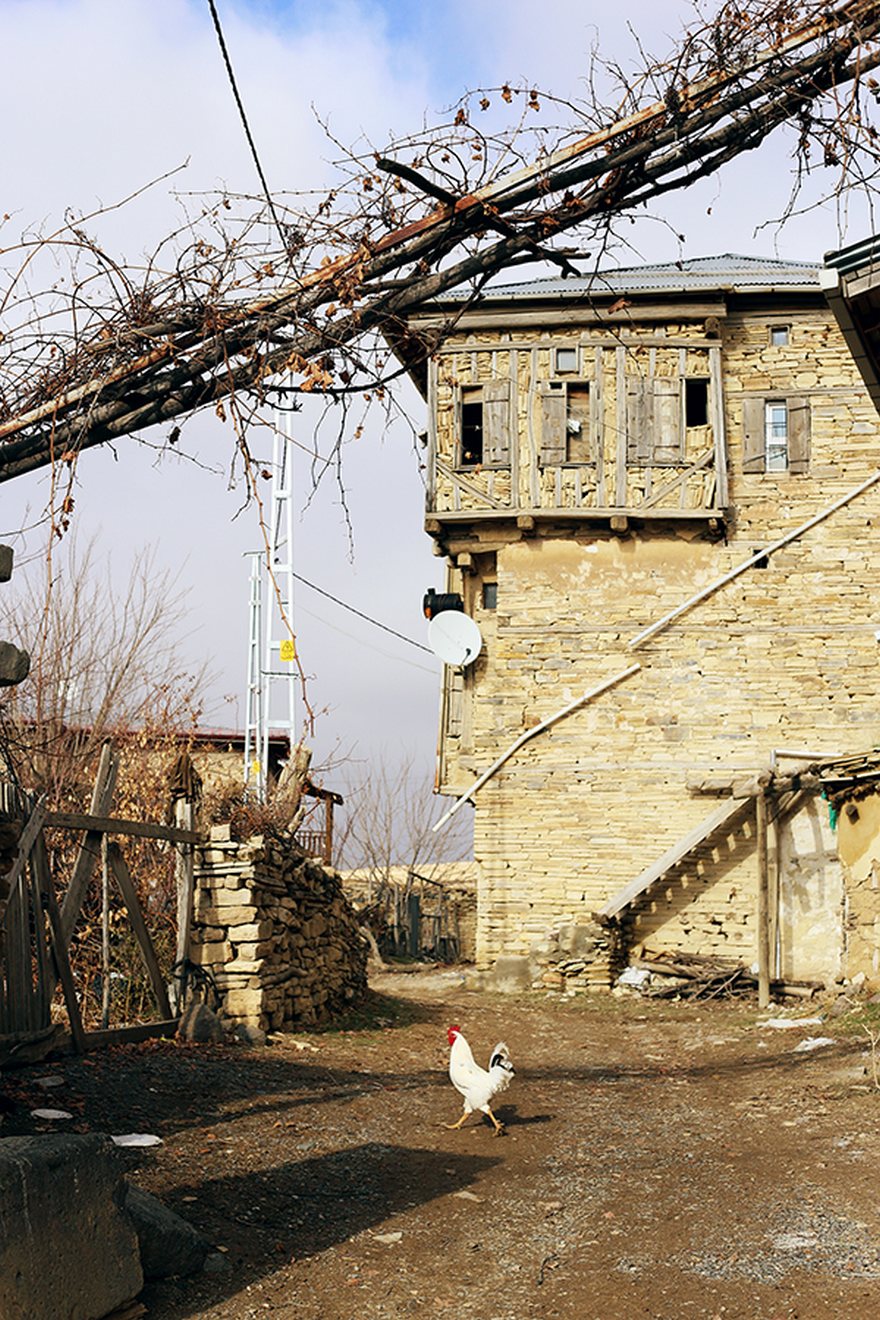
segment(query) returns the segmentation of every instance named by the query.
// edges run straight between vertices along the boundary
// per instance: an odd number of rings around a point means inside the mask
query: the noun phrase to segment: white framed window
[[[765,455],[765,471],[787,471],[789,466],[789,420],[788,403],[784,400],[767,400],[764,407]]]
[[[773,347],[783,347],[788,345],[790,340],[790,326],[781,324],[779,325],[771,325],[769,328],[769,344]]]

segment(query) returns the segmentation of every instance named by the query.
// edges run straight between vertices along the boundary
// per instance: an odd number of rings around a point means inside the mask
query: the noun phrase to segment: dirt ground
[[[880,1313],[879,1092],[872,1084],[865,1047],[843,1018],[787,1031],[761,1027],[755,1004],[688,1005],[629,998],[492,997],[466,990],[456,972],[382,977],[368,1010],[345,1030],[281,1038],[267,1047],[187,1046],[164,1040],[21,1071],[7,1081],[22,1107],[4,1123],[3,1134],[41,1128],[27,1108],[46,1103],[74,1111],[80,1130],[156,1131],[164,1143],[153,1150],[123,1153],[133,1179],[197,1225],[221,1248],[224,1270],[151,1286],[142,1297],[153,1320],[241,1320],[268,1315],[316,1320],[442,1315],[508,1320],[536,1317],[675,1320],[863,1317]],[[501,1139],[475,1117],[458,1133],[442,1128],[460,1115],[460,1102],[446,1078],[446,1024],[460,1022],[479,1058],[504,1037],[517,1067],[517,1078],[497,1109],[508,1133]],[[813,1036],[834,1036],[835,1044],[801,1052],[797,1045]],[[48,1073],[64,1080],[47,1095],[35,1079]]]

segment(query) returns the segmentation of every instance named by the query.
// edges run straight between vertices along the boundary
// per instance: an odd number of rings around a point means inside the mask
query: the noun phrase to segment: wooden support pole
[[[109,1029],[110,1015],[111,975],[110,960],[110,910],[109,873],[107,853],[107,838],[104,834],[101,838],[102,921],[101,926],[102,937],[101,990],[102,1011],[101,1016],[101,1025],[104,1030]]]
[[[151,939],[143,917],[135,888],[119,845],[111,842],[107,846],[108,865],[116,879],[128,912],[133,931],[137,939],[142,957],[148,972],[159,1011],[163,1019],[170,1019],[172,1015],[166,987]]]
[[[100,854],[101,835],[100,831],[88,830],[84,838],[75,862],[68,890],[64,898],[61,910],[62,928],[68,946],[94,869]],[[90,815],[107,816],[110,810],[118,771],[118,760],[109,741],[103,745],[90,808]]]
[[[79,1003],[63,931],[61,918],[43,838],[40,836],[34,850],[34,862],[49,924],[49,929],[56,972],[56,979],[61,981],[74,1049],[78,1054],[85,1051],[85,1039]]]
[[[768,814],[766,793],[762,791],[756,797],[756,832],[758,868],[757,885],[758,1003],[762,1009],[769,1005],[770,999],[769,920]]]
[[[193,847],[191,843],[179,843],[177,847],[176,872],[177,886],[177,939],[174,964],[178,964],[189,958],[193,909],[194,887],[194,868]],[[191,832],[193,821],[193,803],[183,798],[176,798],[174,805],[176,826],[180,831]],[[178,1003],[178,1011],[183,1006]],[[180,983],[182,985],[182,968]]]

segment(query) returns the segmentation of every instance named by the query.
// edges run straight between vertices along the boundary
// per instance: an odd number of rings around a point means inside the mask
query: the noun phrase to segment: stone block
[[[517,993],[530,989],[532,977],[529,957],[514,955],[500,956],[486,977],[486,989],[501,993]]]
[[[28,653],[5,641],[0,641],[0,687],[4,687],[17,685],[27,677],[30,667],[30,658]]]
[[[106,1136],[66,1134],[7,1138],[0,1142],[0,1316],[5,1320],[60,1320],[69,1317],[91,1320],[108,1314],[135,1298],[144,1284],[136,1232],[123,1207],[125,1187],[116,1153]]]
[[[145,1279],[155,1279],[187,1276],[201,1270],[212,1246],[194,1226],[166,1206],[156,1197],[132,1185],[127,1185],[124,1206],[137,1234],[142,1269]]]

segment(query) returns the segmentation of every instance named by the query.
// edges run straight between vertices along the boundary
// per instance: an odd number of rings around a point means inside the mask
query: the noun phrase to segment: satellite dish
[[[472,618],[458,610],[446,610],[432,617],[428,625],[428,643],[434,653],[446,664],[457,667],[462,667],[473,662],[481,652],[483,642],[479,627]]]

